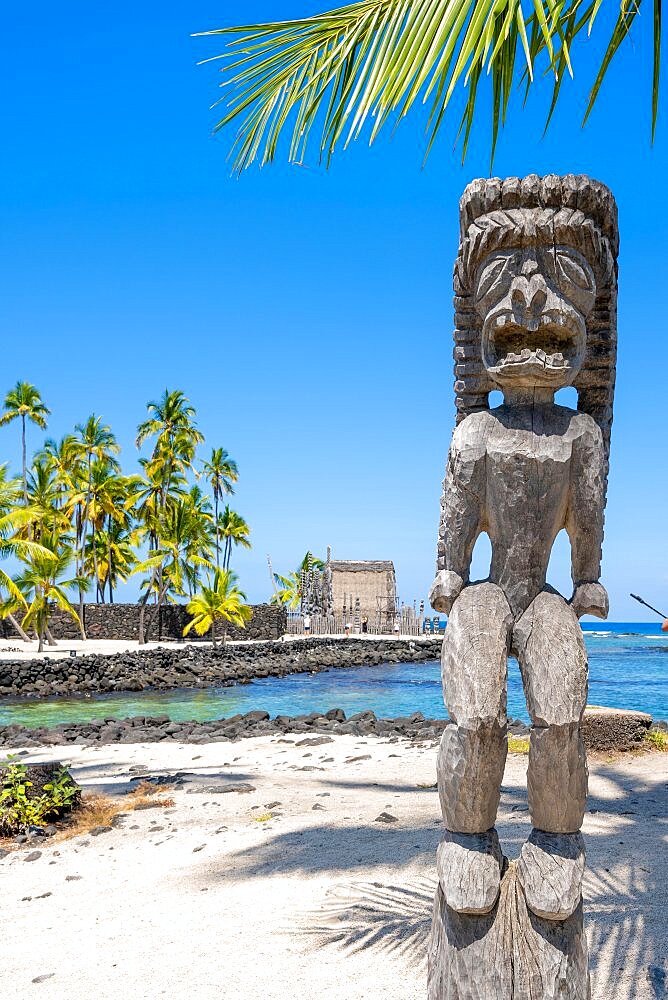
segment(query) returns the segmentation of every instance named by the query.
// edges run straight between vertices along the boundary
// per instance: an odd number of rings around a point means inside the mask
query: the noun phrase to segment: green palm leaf
[[[303,162],[312,129],[319,128],[319,157],[328,162],[336,148],[358,138],[371,121],[370,142],[389,119],[400,121],[418,100],[429,104],[427,153],[442,124],[445,112],[458,88],[468,86],[461,127],[465,152],[474,119],[478,90],[487,75],[491,77],[492,107],[492,157],[500,124],[504,122],[516,71],[525,73],[528,87],[533,84],[537,60],[554,78],[552,116],[565,70],[572,74],[571,52],[574,40],[585,30],[588,35],[602,8],[602,0],[362,0],[323,14],[298,20],[219,29],[199,34],[229,37],[227,52],[211,58],[223,60],[225,94],[216,104],[228,101],[227,110],[216,126],[216,132],[234,121],[239,126],[233,149],[235,171],[241,171],[258,159],[263,165],[274,160],[281,132],[290,132],[289,159]],[[584,117],[589,115],[609,66],[640,8],[641,0],[623,0]],[[652,129],[654,133],[658,109],[661,26],[661,0],[653,0],[654,64],[652,91]]]

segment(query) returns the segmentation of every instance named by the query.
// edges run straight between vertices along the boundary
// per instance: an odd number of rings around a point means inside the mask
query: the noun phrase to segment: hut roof
[[[386,572],[394,572],[393,562],[388,560],[369,560],[365,561],[345,560],[331,560],[329,565],[333,571],[358,572],[375,572],[379,573]]]

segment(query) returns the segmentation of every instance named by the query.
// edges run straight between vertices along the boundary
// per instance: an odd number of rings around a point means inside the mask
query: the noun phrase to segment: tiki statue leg
[[[449,617],[442,651],[442,676],[446,705],[454,724],[447,727],[442,738],[437,764],[439,792],[446,833],[438,852],[439,879],[447,904],[460,913],[485,913],[491,910],[498,897],[502,864],[498,838],[494,829],[507,750],[506,731],[506,690],[507,662],[512,616],[507,600],[501,589],[489,582],[466,587],[456,601]]]
[[[587,765],[581,730],[581,721],[587,698],[587,659],[581,629],[575,613],[559,594],[546,590],[538,596],[517,623],[513,635],[513,646],[520,662],[528,708],[532,721],[528,776],[529,807],[534,830],[522,850],[518,871],[530,909],[540,917],[562,920],[573,914],[581,899],[581,886],[584,867],[584,847],[580,833],[587,795]]]

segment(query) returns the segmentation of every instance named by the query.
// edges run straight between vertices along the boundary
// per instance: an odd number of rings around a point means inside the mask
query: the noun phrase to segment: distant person
[[[367,634],[368,632],[368,621],[367,617],[363,617],[361,624],[361,629],[363,634]]]
[[[311,631],[311,618],[309,613],[304,616],[303,623],[304,633],[309,635]]]
[[[394,629],[393,629],[395,636],[398,636],[400,632],[400,627],[399,622],[400,621],[396,620],[394,625]]]
[[[349,636],[350,634],[350,623],[346,621],[344,624],[344,632],[345,636]]]

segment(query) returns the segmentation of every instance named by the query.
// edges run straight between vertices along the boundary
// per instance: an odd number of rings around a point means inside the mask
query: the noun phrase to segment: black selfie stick
[[[631,593],[630,596],[634,599],[641,604],[645,606],[665,620],[668,618],[668,616],[663,613],[649,604],[637,595]]]

